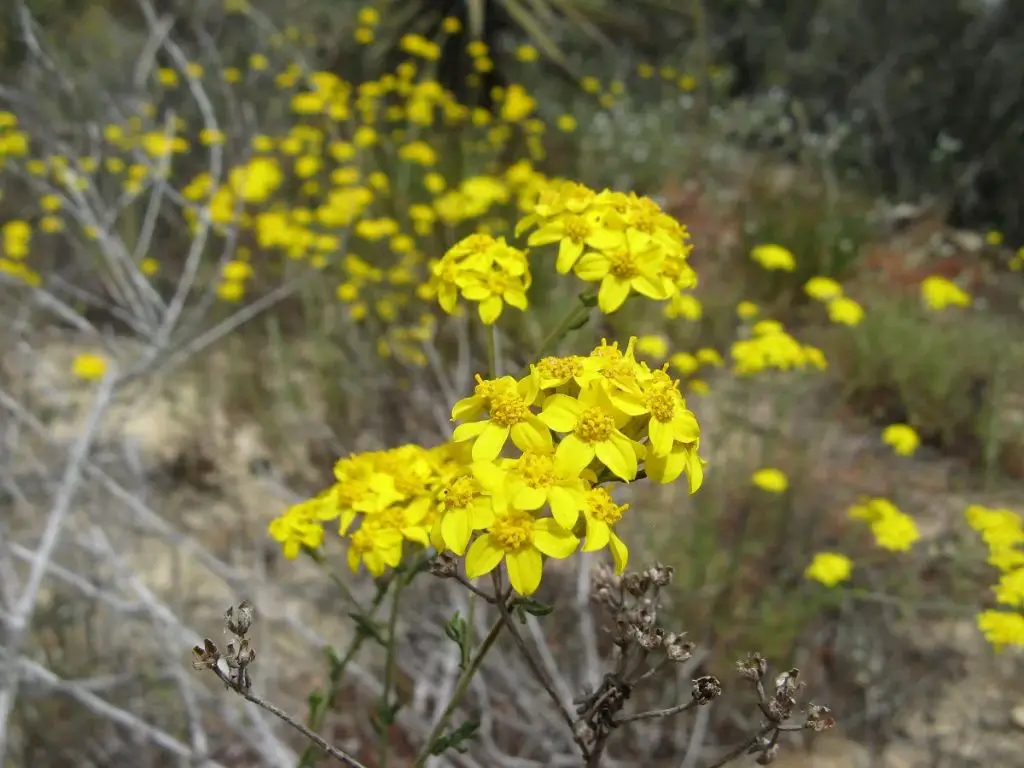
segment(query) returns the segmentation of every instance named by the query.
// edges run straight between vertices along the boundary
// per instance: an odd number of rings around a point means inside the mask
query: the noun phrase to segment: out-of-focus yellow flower
[[[72,368],[72,373],[76,378],[87,381],[97,380],[103,378],[106,374],[108,366],[106,358],[102,355],[90,353],[84,353],[76,356],[73,361]]]
[[[752,482],[761,489],[774,494],[779,494],[783,493],[788,489],[789,483],[787,476],[781,470],[774,468],[763,468],[755,472],[752,476]]]
[[[843,295],[843,288],[839,283],[831,278],[820,276],[816,276],[809,279],[804,286],[804,290],[808,296],[818,301],[827,302],[840,297]]]
[[[896,453],[901,455],[908,456],[912,455],[917,449],[920,444],[920,438],[914,429],[906,424],[893,424],[888,426],[883,430],[882,438],[885,443],[891,446]]]
[[[972,300],[970,294],[951,281],[940,276],[929,276],[922,281],[920,288],[922,300],[929,309],[936,311],[940,311],[950,306],[969,307]]]
[[[760,309],[757,304],[748,300],[743,300],[737,304],[736,312],[738,317],[742,319],[748,320],[758,316]]]
[[[834,323],[850,326],[858,325],[863,319],[864,315],[864,311],[860,304],[848,297],[844,296],[840,296],[829,301],[827,306],[829,317]]]
[[[753,247],[751,257],[767,270],[774,271],[793,271],[796,267],[796,262],[794,256],[789,250],[778,244],[764,244]]]
[[[815,555],[812,561],[805,570],[805,577],[818,582],[828,587],[833,587],[840,583],[848,580],[852,572],[853,565],[851,560],[844,555],[832,552],[820,552]]]

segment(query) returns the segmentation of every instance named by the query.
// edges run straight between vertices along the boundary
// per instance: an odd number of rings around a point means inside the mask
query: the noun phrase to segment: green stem
[[[593,291],[589,291],[580,295],[579,299],[562,319],[543,341],[535,356],[538,360],[550,354],[559,342],[576,326],[590,316],[590,309],[583,301],[589,300]]]
[[[381,696],[382,705],[381,710],[390,712],[390,698],[392,689],[394,685],[397,651],[397,622],[401,597],[405,583],[405,579],[399,578],[392,594],[387,633],[387,644],[383,690]],[[380,729],[378,747],[378,768],[386,768],[388,764],[388,751],[390,740],[390,722],[380,723]]]
[[[431,756],[431,750],[434,745],[443,734],[449,722],[465,695],[473,678],[480,667],[485,657],[498,638],[505,624],[504,617],[499,615],[482,642],[477,652],[458,678],[455,688],[448,703],[434,727],[429,734],[421,751],[413,764],[413,768],[423,768]]]
[[[496,329],[494,323],[486,326],[486,342],[489,379],[497,379],[501,374],[498,366],[497,355],[497,350]]]
[[[336,670],[332,670],[331,682],[322,704],[312,711],[307,724],[310,730],[318,733],[322,728],[331,703],[339,694],[346,669],[360,651],[368,636],[361,631],[356,633],[339,663]],[[324,755],[315,744],[310,743],[302,753],[297,768],[311,768]],[[372,620],[383,601],[394,579],[390,579],[379,586],[368,612],[362,614],[368,620]]]

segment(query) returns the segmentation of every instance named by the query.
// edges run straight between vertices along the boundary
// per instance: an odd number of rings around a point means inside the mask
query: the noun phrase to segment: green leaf
[[[464,723],[452,731],[438,738],[431,746],[430,753],[433,755],[440,755],[448,749],[454,749],[460,753],[466,751],[465,743],[474,737],[480,725],[479,720],[471,720]]]
[[[358,613],[349,613],[349,615],[357,625],[357,633],[363,636],[374,640],[383,647],[387,647],[387,644],[379,626],[368,618]]]
[[[531,598],[520,597],[516,599],[515,603],[518,610],[522,611],[531,615],[541,617],[546,616],[553,612],[554,607],[540,602]]]

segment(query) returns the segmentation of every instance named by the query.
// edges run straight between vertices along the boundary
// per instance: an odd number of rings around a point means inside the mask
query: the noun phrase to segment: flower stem
[[[501,374],[498,364],[497,355],[497,347],[496,328],[494,324],[486,325],[486,343],[489,378],[494,379],[498,378]]]
[[[394,683],[398,642],[397,633],[397,622],[401,597],[406,580],[399,578],[392,592],[392,597],[388,622],[386,655],[383,690],[381,696],[381,713],[388,712],[388,721],[378,723],[380,729],[378,747],[378,768],[387,768],[388,762],[388,751],[391,733],[390,720],[391,705],[390,698]]]
[[[473,678],[480,667],[484,658],[495,643],[505,624],[504,616],[499,616],[481,643],[479,648],[456,682],[455,688],[449,701],[434,727],[429,734],[421,751],[413,764],[413,768],[422,768],[430,757],[432,748],[445,731],[451,718],[465,695]]]
[[[561,340],[572,330],[588,318],[591,310],[587,303],[593,297],[593,291],[589,289],[580,295],[578,299],[562,319],[545,338],[536,354],[534,359],[540,359],[550,354]]]

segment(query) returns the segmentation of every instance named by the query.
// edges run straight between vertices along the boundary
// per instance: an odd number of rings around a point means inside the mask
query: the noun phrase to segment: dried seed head
[[[220,653],[215,643],[211,639],[205,638],[203,646],[196,645],[192,650],[193,654],[192,666],[195,670],[200,671],[215,667],[220,657]]]
[[[649,580],[641,573],[630,572],[623,575],[622,580],[622,586],[628,593],[638,598],[643,597],[647,591],[649,584]]]
[[[775,679],[776,695],[788,698],[792,697],[803,687],[803,683],[799,680],[800,672],[798,668],[793,668],[779,675]]]
[[[225,624],[229,632],[239,637],[244,637],[250,629],[254,619],[254,607],[248,600],[244,600],[236,607],[229,607],[225,614]]]
[[[811,704],[807,708],[807,718],[805,722],[805,727],[816,732],[819,732],[830,729],[835,726],[835,720],[829,708],[824,706]]]
[[[671,566],[667,566],[660,563],[656,563],[648,569],[647,574],[651,582],[657,587],[664,587],[671,584],[674,574],[674,570]]]
[[[574,725],[574,735],[578,743],[587,745],[591,744],[595,741],[596,735],[594,730],[585,720],[579,719]]]
[[[693,651],[695,647],[693,643],[684,641],[682,635],[674,633],[670,633],[665,640],[665,646],[667,658],[673,662],[684,662],[692,658]]]
[[[755,652],[749,654],[744,658],[737,662],[737,669],[741,676],[752,681],[757,681],[763,678],[767,672],[767,662],[760,653]]]
[[[645,650],[650,651],[656,650],[662,646],[664,641],[664,631],[660,628],[656,627],[652,630],[639,632],[637,639],[638,645]]]
[[[457,560],[455,556],[448,552],[444,552],[437,555],[430,563],[430,573],[440,578],[452,578],[456,576],[458,572],[457,567]]]
[[[722,687],[720,681],[714,676],[709,675],[693,679],[691,695],[694,701],[699,705],[704,705],[709,703],[722,693]]]

